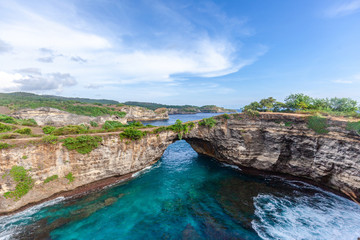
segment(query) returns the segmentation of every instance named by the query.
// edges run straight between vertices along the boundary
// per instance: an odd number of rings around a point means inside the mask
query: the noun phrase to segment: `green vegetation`
[[[206,105],[201,107],[190,105],[169,105],[154,103],[143,102],[139,102],[129,101],[130,102],[125,102],[124,104],[132,106],[138,106],[147,108],[153,110],[155,110],[159,108],[173,108],[178,109],[184,112],[193,113],[200,112],[211,113],[218,112],[218,110],[231,112],[235,110],[225,109],[221,107],[218,107],[214,105]]]
[[[205,126],[209,128],[210,128],[214,127],[217,122],[213,117],[209,117],[211,118],[206,118],[202,120],[199,122],[199,126]]]
[[[28,193],[33,186],[33,182],[32,178],[28,175],[29,170],[25,170],[24,167],[20,166],[13,166],[11,169],[9,174],[17,184],[14,191],[10,191],[5,193],[4,196],[6,198],[13,198],[16,200],[18,200],[23,196]]]
[[[98,123],[93,121],[90,121],[90,126],[93,127],[98,127]]]
[[[170,130],[174,132],[178,133],[178,138],[181,140],[184,134],[187,134],[194,126],[195,128],[195,124],[192,122],[187,123],[183,124],[181,120],[177,119],[179,120],[176,120],[175,124],[172,125],[165,128],[166,130]]]
[[[291,127],[294,123],[290,121],[286,122],[285,123],[286,128],[287,127]]]
[[[53,135],[45,135],[47,136],[43,136],[42,139],[43,142],[49,144],[56,144],[58,141],[58,137]]]
[[[28,156],[24,155],[23,157],[22,155],[22,159],[24,159],[24,160],[28,158]]]
[[[58,179],[58,175],[53,175],[49,177],[48,177],[44,180],[44,184],[50,182],[50,181],[54,181],[54,180]]]
[[[33,119],[16,119],[12,117],[6,115],[0,114],[0,122],[14,124],[26,126],[37,126],[37,122]]]
[[[112,130],[117,129],[128,126],[121,123],[122,122],[114,121],[106,121],[102,127],[103,129],[108,130]]]
[[[80,153],[82,154],[86,154],[97,148],[102,140],[102,138],[98,136],[94,136],[82,135],[84,136],[79,136],[75,138],[70,137],[66,138],[63,140],[64,144],[63,144],[67,149],[71,150],[75,150]]]
[[[51,134],[56,128],[57,127],[50,126],[46,126],[42,128],[43,132],[46,134]]]
[[[76,125],[68,125],[63,127],[57,128],[51,132],[52,134],[57,136],[64,135],[79,134],[83,134],[88,132],[88,129],[83,127],[84,126]]]
[[[224,114],[221,116],[225,119],[230,119],[230,115],[229,115],[225,113],[226,114]]]
[[[0,123],[0,132],[7,132],[12,130],[13,128],[11,126],[4,124]]]
[[[0,149],[5,149],[11,147],[11,145],[6,143],[0,143]]]
[[[125,139],[123,138],[134,140],[138,140],[142,138],[142,137],[146,135],[146,132],[141,131],[136,129],[132,127],[128,127],[130,128],[126,128],[123,132],[122,131],[119,135],[121,139]]]
[[[253,102],[243,108],[244,113],[249,110],[264,112],[289,112],[312,113],[320,113],[329,115],[340,116],[356,117],[360,117],[360,114],[356,112],[359,110],[358,104],[356,101],[349,98],[333,98],[329,99],[313,98],[304,94],[292,94],[285,98],[285,103],[277,102],[275,98],[270,97],[265,99],[263,99],[258,102]]]
[[[349,122],[347,123],[347,127],[346,129],[350,131],[354,131],[356,133],[360,135],[360,121],[356,122]]]
[[[15,124],[17,123],[15,119],[12,117],[6,115],[0,114],[0,122],[6,123]]]
[[[17,124],[25,126],[37,126],[37,122],[33,119],[17,119],[16,122],[17,120]]]
[[[75,178],[71,172],[70,172],[64,177],[69,180],[69,184],[74,181]]]
[[[327,119],[323,117],[319,116],[310,116],[308,119],[308,128],[309,128],[315,131],[316,133],[321,134],[325,134],[329,132],[327,129],[328,125],[327,123]]]
[[[17,135],[15,134],[10,133],[8,134],[4,134],[0,135],[0,140],[3,139],[12,139],[16,138]]]
[[[244,112],[247,116],[251,118],[255,118],[259,116],[260,116],[260,115],[259,111],[250,109],[245,110]]]
[[[71,113],[80,115],[93,116],[99,116],[108,114],[111,115],[116,115],[120,117],[124,117],[127,113],[116,111],[116,110],[106,106],[102,106],[102,104],[118,104],[118,101],[107,100],[103,100],[80,98],[68,98],[56,96],[43,95],[39,95],[27,93],[23,93],[12,93],[6,94],[4,93],[0,93],[0,106],[5,106],[13,110],[18,110],[24,108],[31,108],[33,109],[41,107],[50,107],[65,111]],[[34,126],[36,125],[34,120],[25,120],[21,125]],[[93,104],[96,103],[100,106],[88,105],[84,104]],[[9,120],[4,121],[11,121],[11,119],[7,119]],[[1,116],[0,119],[1,122]]]
[[[23,129],[18,129],[13,132],[16,133],[17,133],[25,135],[30,135],[32,132],[33,131],[29,128],[21,128]]]

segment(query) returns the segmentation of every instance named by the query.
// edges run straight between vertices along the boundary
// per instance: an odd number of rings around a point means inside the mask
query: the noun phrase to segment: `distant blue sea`
[[[287,180],[277,177],[250,176],[242,173],[239,168],[219,163],[211,158],[199,155],[184,141],[178,141],[168,147],[162,158],[154,166],[139,173],[135,179],[112,186],[97,192],[91,193],[79,199],[57,199],[14,215],[0,218],[0,239],[82,239],[86,240],[109,239],[235,239],[327,239],[355,239],[360,238],[360,206],[346,199],[299,181]],[[214,114],[196,114],[194,115],[171,115],[169,120],[153,122],[153,125],[166,125],[174,123],[177,118],[186,121],[209,117]]]

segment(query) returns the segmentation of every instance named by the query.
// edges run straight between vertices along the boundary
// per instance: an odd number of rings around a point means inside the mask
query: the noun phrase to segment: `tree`
[[[310,97],[304,94],[300,93],[301,94],[292,94],[285,98],[285,101],[286,107],[292,110],[301,110],[308,109],[313,101],[314,100]]]
[[[258,102],[253,102],[248,105],[244,106],[243,111],[251,110],[260,111],[262,107]]]
[[[260,100],[260,104],[263,109],[265,108],[266,111],[271,111],[271,110],[274,106],[274,104],[276,101],[277,100],[272,97],[270,97],[265,99]]]
[[[336,98],[336,97],[330,99],[330,106],[331,110],[341,112],[351,112],[356,111],[359,109],[357,105],[358,104],[357,101],[353,100],[349,98]]]

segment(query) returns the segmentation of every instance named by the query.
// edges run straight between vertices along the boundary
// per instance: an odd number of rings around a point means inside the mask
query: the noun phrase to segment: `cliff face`
[[[123,106],[122,108],[121,106],[121,111],[127,112],[126,117],[128,121],[145,121],[160,120],[164,120],[169,118],[168,116],[168,112],[165,108],[157,109],[154,111],[146,108],[134,106]]]
[[[94,117],[72,114],[67,112],[52,108],[47,107],[43,107],[35,109],[23,109],[16,112],[10,115],[19,119],[34,119],[40,126],[47,125],[58,126],[56,127],[67,125],[76,125],[85,124],[89,125],[90,121],[96,122],[100,125],[105,123],[106,120],[113,121],[118,121],[125,124],[129,121],[142,121],[159,120],[168,119],[168,113],[166,109],[158,109],[154,111],[144,108],[140,107],[128,106],[121,107],[121,111],[126,112],[126,116],[122,118],[118,116],[114,115],[113,116],[107,115],[102,116]]]
[[[56,127],[67,125],[76,125],[85,124],[89,125],[90,121],[98,122],[98,124],[102,124],[108,120],[114,121],[115,120],[120,122],[126,125],[127,121],[126,118],[121,118],[117,116],[112,116],[108,115],[96,117],[85,116],[73,114],[53,108],[45,107],[35,109],[23,109],[16,112],[10,115],[19,119],[34,119],[40,126],[47,125],[58,126]]]
[[[248,117],[243,114],[230,115],[230,120],[218,115],[216,125],[212,128],[197,125],[188,133],[182,137],[199,153],[213,157],[220,161],[236,165],[244,169],[254,169],[277,173],[282,173],[308,179],[338,191],[343,191],[355,200],[360,201],[360,136],[346,130],[346,122],[329,120],[328,126],[329,133],[319,135],[307,127],[307,120],[303,115],[287,114],[270,114],[266,113],[254,118]],[[29,173],[35,181],[35,185],[33,189],[19,200],[5,199],[2,194],[15,189],[15,185],[10,176],[0,177],[0,213],[10,212],[29,204],[37,202],[50,197],[57,193],[72,190],[78,187],[115,176],[121,176],[141,170],[157,161],[162,155],[166,148],[178,138],[178,134],[171,131],[167,131],[156,134],[148,134],[140,140],[135,141],[121,140],[118,133],[105,133],[99,134],[103,139],[100,146],[88,154],[80,154],[75,151],[69,151],[60,143],[54,145],[50,144],[23,142],[21,146],[4,149],[0,149],[0,176],[8,173],[11,168],[16,165],[30,169]],[[57,180],[44,184],[43,180],[55,174],[59,176]],[[76,179],[71,184],[64,176],[71,172]]]
[[[41,143],[26,145],[19,147],[0,150],[0,174],[1,176],[8,172],[15,165],[22,166],[26,169],[30,169],[29,174],[35,182],[34,188],[19,200],[7,199],[3,197],[3,193],[15,189],[15,184],[10,176],[4,177],[0,177],[0,213],[9,212],[13,211],[28,204],[35,203],[48,198],[57,193],[72,190],[78,187],[100,180],[115,176],[119,176],[135,172],[151,165],[159,159],[165,150],[178,136],[172,132],[163,132],[156,135],[149,135],[137,141],[131,141],[121,140],[118,134],[102,136],[103,140],[101,146],[87,154],[83,155],[75,151],[69,151],[59,143],[54,145]],[[58,174],[59,179],[44,184],[45,178]],[[76,179],[71,183],[63,177],[71,172]]]
[[[247,118],[242,115],[234,119],[224,120],[223,124],[218,124],[213,128],[197,127],[187,135],[186,139],[197,152],[210,156],[227,163],[247,168],[287,174],[311,180],[323,185],[348,194],[355,200],[360,198],[360,137],[346,130],[346,122],[329,120],[328,134],[317,134],[307,127],[307,122],[304,116],[273,114],[263,114],[254,119]]]

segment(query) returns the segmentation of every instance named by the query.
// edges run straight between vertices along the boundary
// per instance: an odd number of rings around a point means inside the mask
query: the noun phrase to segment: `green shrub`
[[[285,122],[285,126],[287,127],[291,127],[293,124],[293,122],[289,121],[287,122]]]
[[[94,121],[90,121],[91,128],[92,127],[98,127],[98,123]]]
[[[69,125],[67,126],[55,129],[52,133],[54,135],[58,136],[62,135],[79,134],[83,134],[88,132],[89,131],[85,128],[81,126],[77,125]]]
[[[313,130],[317,133],[320,134],[325,134],[329,132],[327,129],[328,125],[327,123],[327,119],[323,117],[319,116],[312,116],[308,118],[308,128],[312,129]]]
[[[12,139],[16,138],[17,135],[15,134],[10,134],[12,133],[8,134],[4,134],[0,135],[0,139]]]
[[[350,131],[353,131],[357,133],[358,134],[360,134],[360,121],[356,122],[348,122],[347,125],[346,129]]]
[[[18,129],[13,132],[16,133],[27,135],[30,135],[32,132],[33,131],[29,128],[21,128],[23,129]]]
[[[24,167],[20,166],[13,166],[10,171],[10,175],[17,184],[14,191],[10,191],[5,193],[4,196],[6,198],[14,198],[15,200],[19,200],[19,199],[30,191],[33,186],[33,181],[31,177],[29,176],[28,172],[29,171],[24,169]]]
[[[12,130],[12,127],[8,125],[0,123],[0,132],[7,132]]]
[[[71,172],[70,172],[64,177],[69,180],[69,183],[73,182],[75,178]]]
[[[51,134],[56,128],[57,127],[50,126],[46,126],[42,128],[43,132],[46,134]]]
[[[112,130],[128,126],[126,125],[125,125],[118,121],[106,121],[102,127],[103,129],[108,130]]]
[[[0,114],[0,122],[6,123],[15,124],[17,123],[15,119],[12,117],[5,115]]]
[[[84,135],[75,138],[69,137],[63,140],[64,142],[64,144],[63,144],[67,149],[71,150],[75,150],[80,153],[82,154],[86,154],[97,148],[102,140],[102,138],[98,136],[92,136]]]
[[[25,126],[37,126],[37,122],[33,119],[17,119],[16,122],[17,120],[17,124]]]
[[[11,145],[6,143],[0,143],[0,149],[5,149],[11,147]]]
[[[53,175],[49,177],[47,177],[44,181],[44,183],[49,183],[47,182],[53,181],[57,179],[58,179],[58,175]]]
[[[128,127],[130,128],[126,128],[123,132],[122,131],[119,135],[121,139],[125,138],[133,140],[138,140],[142,138],[142,137],[146,135],[146,133],[142,131],[135,129],[131,127]]]
[[[205,126],[209,128],[211,128],[215,126],[216,122],[216,120],[212,117],[210,118],[206,118],[200,121],[199,124],[201,126]]]
[[[24,160],[28,158],[28,156],[24,155],[23,157],[22,155],[22,159],[24,159]]]
[[[247,110],[243,112],[246,116],[247,116],[251,118],[259,117],[260,115],[259,111],[250,109]]]
[[[225,113],[226,114],[224,114],[221,116],[225,119],[230,119],[230,115]]]
[[[58,137],[53,135],[45,135],[47,136],[43,136],[42,139],[43,142],[49,144],[56,144],[58,141]]]

